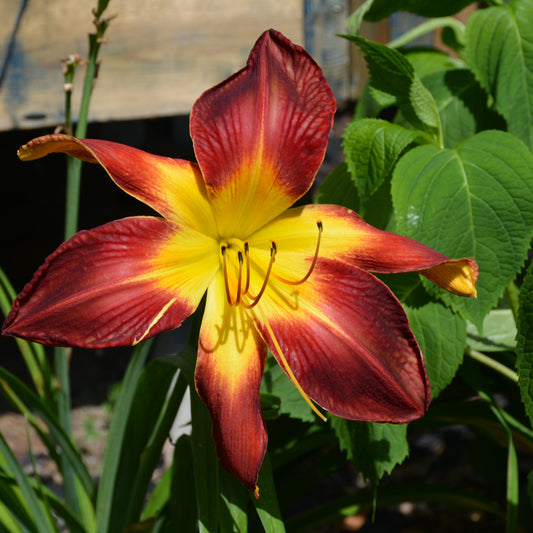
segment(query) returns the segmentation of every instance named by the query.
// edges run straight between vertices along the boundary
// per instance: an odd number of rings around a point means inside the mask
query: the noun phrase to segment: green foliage
[[[352,461],[360,472],[373,483],[377,483],[385,474],[390,473],[397,464],[402,463],[409,453],[409,449],[406,437],[407,424],[391,424],[351,421],[336,417],[331,417],[331,426],[335,431],[341,449],[346,451],[348,459]]]
[[[366,14],[365,19],[371,21],[378,21],[390,16],[397,11],[405,11],[417,14],[426,17],[441,17],[455,14],[465,7],[473,3],[473,0],[461,0],[435,1],[429,2],[426,0],[374,0],[371,8]]]
[[[418,147],[408,152],[396,165],[392,185],[392,194],[398,232],[421,242],[451,257],[474,256],[480,266],[480,276],[477,286],[479,296],[475,299],[464,299],[442,294],[443,298],[481,328],[483,317],[498,303],[504,289],[514,278],[524,264],[533,227],[533,155],[516,137],[501,131],[486,131],[477,134],[464,141],[453,150],[440,148],[430,145]]]
[[[467,39],[466,48],[467,57],[471,68],[483,87],[494,99],[494,106],[507,121],[509,131],[522,140],[529,148],[533,147],[533,30],[532,24],[533,0],[513,0],[509,5],[493,7],[475,12],[468,20],[466,35]]]
[[[533,263],[531,263],[526,274],[521,290],[519,318],[518,324],[516,368],[519,376],[520,391],[523,403],[531,424],[533,425]]]
[[[373,119],[353,121],[345,131],[343,145],[348,169],[358,191],[361,202],[359,212],[363,215],[366,202],[392,174],[395,163],[406,148],[422,138],[417,131],[410,130],[383,120]]]
[[[72,438],[68,418],[68,375],[52,368],[41,345],[18,341],[31,381],[31,387],[0,366],[0,390],[37,433],[64,479],[64,497],[55,496],[38,478],[27,475],[0,434],[0,529],[10,532],[56,532],[58,516],[73,533],[201,531],[211,533],[308,531],[357,513],[372,511],[373,505],[394,505],[406,501],[446,505],[496,516],[507,521],[507,531],[527,529],[527,521],[521,524],[518,508],[531,506],[518,489],[527,488],[533,501],[533,475],[519,466],[521,454],[533,456],[533,398],[533,272],[531,247],[533,213],[533,0],[493,1],[491,7],[473,12],[465,27],[449,18],[472,1],[367,0],[349,18],[347,39],[362,51],[371,76],[342,140],[345,161],[325,178],[314,201],[339,204],[357,211],[371,224],[411,237],[453,258],[473,256],[479,265],[478,298],[462,299],[445,293],[416,273],[380,276],[405,306],[410,324],[422,350],[432,391],[432,403],[426,416],[408,426],[350,421],[328,415],[329,423],[320,422],[276,362],[269,358],[261,391],[262,404],[269,428],[269,449],[259,476],[259,501],[218,465],[208,412],[194,391],[195,342],[175,357],[148,361],[150,342],[135,348],[114,406],[102,472],[98,481],[92,479]],[[500,452],[486,462],[480,457],[475,466],[488,471],[499,457],[505,458],[499,468],[506,485],[492,499],[458,486],[380,484],[381,479],[409,456],[409,435],[432,429],[464,425]],[[344,466],[347,459],[373,484],[371,488],[337,496],[298,512],[298,497]],[[359,37],[362,22],[380,20],[400,10],[430,17],[388,46]],[[191,392],[192,436],[182,435],[175,444],[172,464],[152,491],[150,482],[175,414],[188,386]],[[455,50],[453,56],[433,48],[404,48],[413,38],[443,26],[443,40]],[[105,30],[109,21],[101,18],[92,38],[88,88],[92,83],[100,41],[94,37]],[[0,308],[7,313],[15,292],[0,270]],[[97,18],[108,3],[98,2]],[[290,509],[291,515],[284,525],[284,513]],[[66,352],[55,362],[68,361]]]
[[[463,356],[466,343],[466,326],[464,321],[449,309],[438,303],[431,302],[419,308],[410,308],[406,309],[412,329],[425,356],[425,362],[431,387],[432,399],[436,398],[445,387],[451,382],[463,360]]]
[[[416,74],[413,67],[405,57],[399,52],[386,46],[355,36],[345,36],[351,41],[358,45],[364,54],[367,61],[370,75],[370,90],[372,95],[381,107],[397,106],[402,112],[407,121],[416,128],[427,135],[433,141],[440,142],[440,119],[434,99]]]
[[[353,118],[342,137],[346,162],[326,178],[317,195],[318,202],[341,200],[344,205],[358,211],[369,222],[420,241],[450,257],[475,257],[480,269],[476,298],[465,299],[453,296],[414,274],[380,276],[405,305],[411,326],[423,352],[432,390],[432,405],[427,416],[412,424],[418,429],[464,423],[504,452],[505,490],[500,494],[506,508],[507,532],[519,527],[519,485],[525,481],[520,470],[518,449],[531,455],[533,431],[522,422],[525,414],[533,424],[533,269],[524,270],[530,261],[533,230],[533,62],[533,0],[491,1],[492,7],[475,11],[464,26],[447,18],[472,2],[425,2],[414,0],[369,0],[349,17],[347,38],[363,52],[370,75]],[[342,449],[364,475],[375,483],[408,455],[405,428],[333,419],[331,423]],[[401,9],[431,18],[386,46],[358,37],[362,21],[380,20]],[[430,29],[443,26],[443,39],[456,51],[457,58],[432,48],[401,48]],[[504,410],[494,399],[495,391],[504,396],[510,407]],[[342,501],[336,507],[324,505],[323,512],[342,512]],[[458,386],[457,374],[465,380]]]

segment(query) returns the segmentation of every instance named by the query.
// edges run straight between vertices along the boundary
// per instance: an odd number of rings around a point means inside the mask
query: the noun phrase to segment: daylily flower
[[[190,129],[198,164],[157,156],[117,143],[55,135],[36,138],[18,150],[21,160],[32,160],[53,152],[63,152],[88,162],[99,163],[122,190],[152,207],[161,217],[131,217],[78,233],[52,253],[16,299],[2,332],[46,344],[97,348],[131,344],[179,326],[207,294],[199,341],[195,378],[197,391],[210,411],[218,456],[223,466],[252,490],[256,489],[257,477],[268,443],[260,402],[259,390],[268,349],[317,413],[315,403],[338,416],[357,420],[404,423],[422,415],[428,407],[430,392],[423,358],[402,307],[388,287],[370,273],[418,272],[453,293],[474,297],[478,266],[471,258],[453,260],[417,242],[373,228],[348,209],[332,205],[291,206],[310,188],[324,156],[336,103],[321,70],[307,53],[272,29],[259,37],[245,68],[203,94],[192,108]]]

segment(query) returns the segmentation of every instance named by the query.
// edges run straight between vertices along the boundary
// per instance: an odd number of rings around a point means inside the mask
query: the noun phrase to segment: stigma
[[[276,272],[274,267],[276,256],[280,252],[275,241],[270,242],[269,258],[267,265],[260,266],[250,253],[249,243],[235,238],[220,243],[220,252],[225,288],[226,298],[230,306],[241,306],[250,309],[257,305],[267,289],[269,281],[273,278],[280,282],[290,285],[300,285],[309,279],[318,261],[323,226],[321,221],[317,221],[318,234],[313,259],[305,274],[300,279],[288,279]],[[262,282],[254,291],[251,286],[252,267],[262,272]]]

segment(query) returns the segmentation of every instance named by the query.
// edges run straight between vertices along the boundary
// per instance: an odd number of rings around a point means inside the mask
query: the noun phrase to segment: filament
[[[250,286],[250,279],[251,275],[250,268],[249,249],[249,245],[247,241],[244,244],[244,252],[246,260],[246,281],[244,290],[244,294],[247,294]]]
[[[238,280],[237,293],[235,305],[239,304],[241,299],[241,284],[242,286],[241,280],[242,276],[243,256],[242,254],[239,250],[238,255],[239,268],[238,271]]]
[[[252,308],[257,304],[264,293],[266,289],[270,276],[275,259],[275,257],[277,250],[276,244],[272,241],[271,245],[270,256],[270,260],[265,276],[262,286],[257,296],[253,297],[250,295],[252,299],[252,302],[248,304],[243,301],[242,304],[247,308]]]
[[[304,277],[298,280],[289,280],[282,277],[275,273],[272,275],[279,280],[287,284],[294,285],[298,285],[304,283],[309,278],[315,267],[317,262],[320,247],[321,239],[321,235],[323,230],[323,226],[321,221],[317,221],[318,235],[317,242],[313,259],[309,268],[307,272]]]
[[[289,377],[303,398],[310,407],[317,415],[320,418],[324,421],[327,421],[326,417],[322,414],[304,391],[296,378],[289,365],[282,351],[278,341],[276,337],[273,332],[268,320],[265,318],[263,318],[264,323],[269,334],[275,347],[277,354],[281,360],[284,366],[284,368]]]

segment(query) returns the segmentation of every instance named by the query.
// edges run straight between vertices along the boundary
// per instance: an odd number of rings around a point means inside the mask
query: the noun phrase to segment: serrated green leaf
[[[407,424],[400,424],[372,423],[347,420],[329,415],[330,423],[337,436],[341,450],[346,451],[348,459],[352,461],[358,470],[368,479],[375,484],[386,474],[391,472],[396,465],[402,463],[407,456],[409,451],[406,435]]]
[[[441,150],[431,145],[418,147],[408,152],[396,165],[392,182],[392,194],[396,215],[397,232],[421,242],[450,257],[458,258],[472,255],[478,262],[480,273],[477,285],[478,297],[469,299],[452,296],[444,291],[438,291],[432,283],[427,287],[438,292],[445,301],[456,308],[480,329],[484,317],[496,304],[504,289],[522,267],[528,249],[533,226],[533,156],[517,138],[505,132],[487,131],[478,134],[462,143],[454,150]]]
[[[440,145],[440,120],[436,105],[430,93],[424,86],[416,74],[413,67],[405,57],[399,52],[386,46],[355,36],[344,36],[359,46],[365,56],[368,65],[370,76],[370,89],[378,104],[384,107],[398,106],[407,121],[416,128],[426,134],[436,143]]]
[[[521,288],[520,297],[520,303],[518,325],[517,345],[516,352],[517,354],[516,367],[519,377],[519,382],[521,397],[527,414],[533,428],[533,262],[528,269]]]
[[[349,16],[346,24],[349,32],[353,35],[358,35],[360,30],[363,19],[365,15],[369,10],[372,6],[374,0],[367,0],[361,5]]]
[[[430,74],[422,79],[424,84],[432,94],[439,110],[445,147],[453,148],[476,133],[488,129],[500,129],[505,130],[505,121],[487,105],[487,95],[476,80],[471,71],[467,69],[447,69]]]
[[[472,69],[482,85],[494,98],[496,109],[507,119],[509,131],[518,137],[530,147],[533,147],[533,26],[532,22],[533,0],[515,0],[509,4],[476,11],[468,20],[466,31],[466,53]]]
[[[407,147],[418,140],[423,141],[422,137],[418,131],[410,130],[383,120],[375,119],[363,119],[351,123],[346,129],[343,139],[343,147],[347,165],[353,181],[357,188],[361,202],[361,211],[363,211],[370,196],[374,194],[386,179],[390,178],[393,168],[400,156]]]
[[[439,50],[424,48],[409,48],[404,51],[405,56],[413,66],[419,78],[423,79],[430,74],[438,71],[458,68],[458,61],[452,58],[447,54]]]
[[[494,309],[485,317],[482,328],[483,336],[481,336],[473,323],[467,323],[467,339],[469,348],[483,352],[492,352],[511,351],[515,349],[517,331],[514,317],[511,309]]]
[[[279,408],[279,414],[287,414],[291,417],[312,423],[316,418],[308,404],[304,400],[294,385],[277,363],[273,357],[269,357],[261,385],[261,392],[272,394],[281,399],[281,404]]]
[[[414,332],[423,354],[427,371],[431,386],[432,399],[435,399],[446,386],[451,382],[463,360],[464,351],[466,344],[466,328],[465,321],[459,316],[441,304],[435,303],[429,303],[421,308],[406,308],[411,328]]]
[[[366,14],[365,19],[373,22],[381,20],[398,11],[405,11],[427,17],[440,17],[452,15],[474,2],[474,0],[448,0],[444,2],[423,0],[374,0],[372,7]]]

